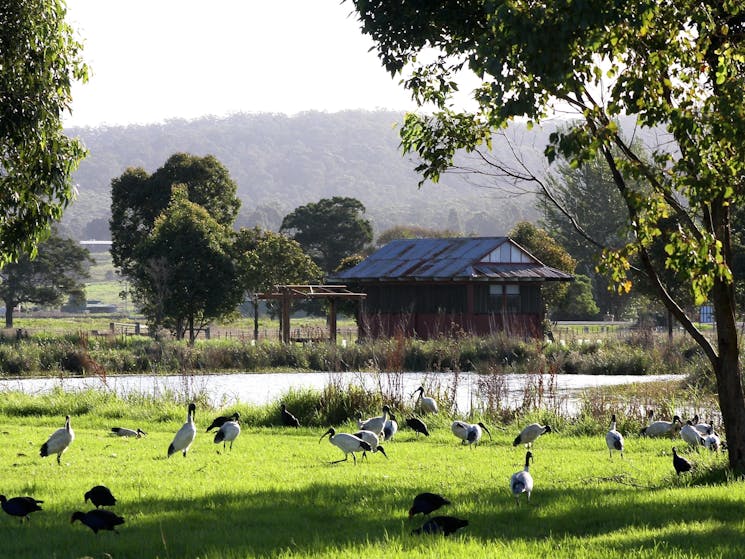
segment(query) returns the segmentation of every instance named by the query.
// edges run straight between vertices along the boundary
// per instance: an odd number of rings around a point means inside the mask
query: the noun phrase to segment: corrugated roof
[[[356,266],[328,278],[328,282],[361,281],[444,280],[467,280],[472,281],[487,280],[538,281],[565,281],[573,279],[571,275],[544,265],[508,237],[406,239],[394,240],[378,250]],[[528,256],[529,262],[517,263],[484,262],[487,257],[507,241]]]

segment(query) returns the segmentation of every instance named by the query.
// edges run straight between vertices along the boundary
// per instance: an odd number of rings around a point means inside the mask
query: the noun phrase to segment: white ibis
[[[614,413],[611,419],[610,428],[605,437],[611,460],[612,458],[612,451],[616,450],[620,452],[621,458],[623,458],[624,442],[623,436],[616,429],[616,416]]]
[[[685,425],[681,428],[680,433],[681,438],[689,445],[695,448],[698,453],[699,446],[705,445],[705,440],[701,432],[694,427],[692,421],[688,420]]]
[[[437,403],[434,398],[426,396],[424,395],[424,386],[420,386],[411,394],[412,398],[418,391],[419,394],[416,402],[420,407],[423,413],[429,413],[438,414],[438,407]]]
[[[223,443],[223,449],[225,450],[226,443],[230,442],[230,450],[232,451],[233,443],[240,433],[241,429],[239,423],[236,421],[226,421],[216,433],[214,437],[214,443],[216,444]]]
[[[676,447],[672,447],[673,459],[673,465],[677,475],[679,476],[682,473],[690,471],[692,468],[692,463],[684,457],[678,455]]]
[[[524,469],[513,474],[510,479],[510,489],[519,507],[520,504],[519,496],[525,492],[529,504],[534,484],[534,482],[529,470],[530,462],[533,457],[531,451],[527,451],[526,453]]]
[[[549,424],[544,426],[537,423],[533,423],[526,426],[513,441],[513,446],[517,446],[523,443],[527,447],[532,447],[532,443],[543,434],[553,432]]]
[[[381,452],[387,459],[388,457],[383,447],[379,444],[380,440],[380,437],[371,431],[361,430],[353,434],[354,436],[361,439],[369,444],[372,449],[373,453],[377,452]],[[362,459],[366,458],[366,451],[363,450]]]
[[[93,505],[97,508],[101,506],[113,506],[116,504],[117,500],[106,486],[98,485],[92,488],[84,494],[84,501],[88,503],[89,499]]]
[[[64,427],[56,430],[41,447],[40,452],[40,456],[43,457],[49,456],[53,454],[57,454],[57,460],[58,464],[61,464],[61,456],[67,449],[73,441],[75,436],[70,424],[70,416],[67,414]]]
[[[718,452],[722,446],[721,440],[717,433],[713,432],[712,433],[704,436],[704,445],[708,449],[714,452]]]
[[[488,432],[490,439],[492,438],[490,432],[486,426],[481,421],[475,424],[471,424],[460,420],[456,420],[451,425],[451,430],[455,436],[462,440],[462,444],[477,445],[482,436],[482,430]]]
[[[358,425],[359,429],[364,430],[371,431],[377,434],[383,433],[385,425],[389,417],[390,409],[388,405],[382,405],[382,415],[380,416],[370,418],[366,420],[358,420]]]
[[[30,520],[28,515],[33,512],[43,510],[40,506],[44,501],[35,499],[31,497],[25,496],[14,497],[7,499],[5,495],[0,495],[0,504],[4,512],[12,516],[20,517],[21,524],[25,520]]]
[[[283,402],[281,405],[281,417],[283,425],[286,426],[298,428],[300,425],[299,421],[292,413],[287,410],[286,406]]]
[[[333,464],[348,460],[348,455],[351,454],[356,466],[356,459],[355,452],[372,451],[371,445],[359,438],[351,434],[345,433],[336,433],[334,428],[330,428],[323,434],[319,440],[319,444],[322,439],[328,434],[330,443],[337,447],[344,452],[345,458],[331,462]]]
[[[194,403],[190,403],[188,407],[187,417],[186,421],[176,434],[168,449],[167,454],[169,458],[173,453],[182,452],[185,458],[187,453],[196,436],[196,428],[194,422],[194,415],[196,407]]]
[[[222,427],[222,425],[228,421],[238,421],[240,417],[240,413],[236,412],[229,416],[219,416],[214,419],[210,425],[206,430],[207,433],[213,429]]]
[[[109,530],[118,533],[115,527],[124,523],[124,518],[106,509],[94,509],[86,513],[79,511],[75,511],[71,517],[71,524],[78,520],[88,527],[97,534],[99,530]]]
[[[712,433],[714,429],[713,425],[713,421],[711,421],[707,424],[708,423],[700,423],[698,414],[695,414],[692,423],[695,428],[704,435]]]
[[[412,530],[412,535],[425,534],[441,534],[447,536],[468,525],[468,520],[449,516],[435,516],[428,520],[419,528]]]
[[[398,424],[395,416],[392,412],[386,422],[384,427],[383,436],[384,441],[388,441],[393,439],[398,430]]]
[[[129,437],[140,438],[148,434],[139,428],[135,430],[127,428],[116,427],[111,428],[111,432],[120,437]]]
[[[417,514],[429,515],[429,514],[445,505],[450,504],[450,501],[443,496],[439,494],[428,492],[424,492],[415,496],[413,502],[412,506],[409,510],[408,515],[411,517]]]
[[[648,415],[650,423],[640,431],[640,435],[650,437],[670,436],[671,437],[675,436],[680,430],[682,426],[682,421],[678,415],[674,415],[673,419],[669,422],[663,420],[651,421],[653,417],[653,410],[649,410]]]

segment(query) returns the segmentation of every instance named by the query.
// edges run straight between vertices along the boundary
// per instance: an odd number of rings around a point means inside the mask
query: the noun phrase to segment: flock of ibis
[[[331,427],[319,438],[319,444],[325,437],[345,455],[331,464],[347,461],[350,454],[357,464],[356,453],[362,453],[362,459],[366,460],[368,452],[388,456],[381,442],[393,440],[399,428],[396,418],[388,405],[383,405],[381,415],[365,419],[357,418],[358,431],[351,433],[342,433]],[[638,433],[646,437],[678,437],[697,451],[702,446],[714,451],[727,448],[715,431],[712,423],[698,423],[698,415],[684,423],[677,414],[669,421],[655,418],[651,410],[648,414],[649,424]],[[411,534],[424,534],[439,533],[447,536],[468,525],[467,520],[451,516],[428,516],[433,512],[451,502],[440,494],[425,492],[416,496],[409,511],[409,518],[419,513],[429,517],[422,526],[413,530]],[[124,518],[102,507],[114,506],[117,501],[106,486],[98,485],[83,494],[85,502],[90,501],[96,508],[87,512],[75,511],[71,517],[71,524],[78,520],[97,534],[101,530],[116,531],[116,527],[124,523]],[[530,423],[513,440],[513,446],[525,445],[526,449],[524,468],[514,473],[509,480],[509,489],[519,507],[523,493],[529,505],[534,484],[530,469],[533,458],[532,445],[539,437],[553,431],[549,425]],[[231,448],[241,432],[240,414],[236,412],[229,416],[216,417],[205,432],[216,430],[213,440],[215,444],[223,443],[223,452]],[[167,458],[180,452],[185,458],[197,435],[195,421],[196,405],[192,403],[187,406],[186,421],[176,433],[167,450]],[[63,454],[74,441],[75,437],[68,414],[64,427],[56,430],[40,448],[40,457],[56,455],[59,465]],[[34,512],[42,510],[43,501],[27,496],[7,498],[0,494],[0,501],[3,511],[12,516],[20,517],[22,524]],[[452,434],[473,449],[479,444],[485,431],[491,440],[491,431],[481,422],[472,424],[462,420],[454,420],[451,425]],[[625,437],[617,430],[615,413],[605,438],[611,460],[615,450],[623,458]],[[437,414],[438,406],[434,399],[425,395],[421,385],[411,396],[418,394],[416,404],[423,414]],[[694,465],[673,447],[673,468],[678,475],[691,470]],[[405,424],[419,435],[430,436],[426,423],[417,417],[408,417]],[[284,426],[298,428],[301,422],[281,403],[280,416]],[[115,436],[140,438],[147,435],[143,430],[115,427],[110,430]]]

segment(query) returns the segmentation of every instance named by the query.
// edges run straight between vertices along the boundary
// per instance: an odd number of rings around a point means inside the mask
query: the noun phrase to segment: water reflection
[[[473,373],[326,373],[313,372],[309,373],[247,373],[204,375],[164,375],[108,376],[105,380],[97,377],[80,377],[13,379],[0,379],[0,391],[20,391],[30,394],[44,394],[56,388],[71,392],[89,389],[110,391],[121,396],[136,393],[151,396],[166,396],[171,395],[188,398],[200,395],[207,398],[212,405],[217,407],[241,403],[261,405],[276,402],[291,389],[311,389],[320,390],[331,383],[341,387],[355,385],[386,394],[397,394],[404,401],[422,383],[430,393],[449,393],[455,388],[457,410],[463,412],[480,407],[487,397],[480,385],[495,380]],[[512,407],[521,403],[528,387],[534,391],[541,385],[552,388],[556,396],[555,406],[561,411],[571,414],[576,411],[577,395],[586,388],[675,379],[676,375],[623,376],[585,375],[529,375],[511,374],[498,376],[499,386],[491,390],[492,394],[499,394],[503,404]]]

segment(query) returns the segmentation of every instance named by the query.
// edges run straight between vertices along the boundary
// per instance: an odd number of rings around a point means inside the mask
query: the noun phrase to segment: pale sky
[[[352,3],[335,0],[96,0],[67,0],[69,21],[86,47],[83,56],[92,71],[88,83],[74,85],[72,113],[63,119],[66,126],[138,124],[160,122],[172,118],[192,119],[208,115],[220,117],[239,112],[272,112],[290,114],[311,110],[334,112],[347,109],[378,109],[415,110],[415,105],[401,85],[382,68],[375,52],[369,51],[373,41],[362,34],[352,12]]]

